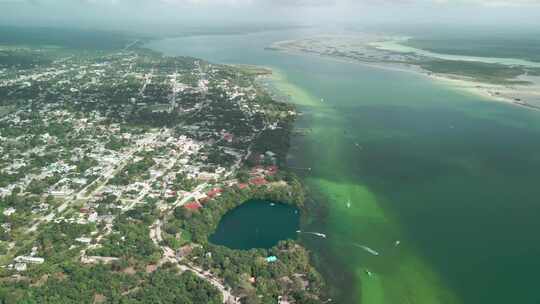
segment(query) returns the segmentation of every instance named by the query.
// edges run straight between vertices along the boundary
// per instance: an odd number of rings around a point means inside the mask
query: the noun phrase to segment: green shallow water
[[[221,245],[234,249],[247,250],[255,248],[270,248],[278,244],[280,240],[296,239],[299,228],[300,217],[299,210],[292,206],[284,204],[261,200],[250,200],[225,214],[221,220],[215,232],[210,236],[209,241],[214,244]]]
[[[535,185],[540,177],[540,115],[536,112],[482,99],[447,88],[414,74],[384,70],[315,57],[276,53],[262,50],[273,41],[286,39],[305,33],[270,32],[253,35],[192,37],[154,42],[151,47],[169,54],[196,56],[218,62],[256,64],[272,67],[276,71],[272,82],[279,90],[289,95],[303,113],[296,126],[312,132],[292,139],[289,162],[293,168],[311,167],[313,171],[298,170],[312,194],[312,215],[301,229],[328,234],[327,240],[304,235],[302,239],[315,254],[317,263],[334,290],[337,303],[491,303],[540,303],[540,296],[535,292],[537,274],[540,270],[540,239],[536,233],[540,228],[540,188]]]

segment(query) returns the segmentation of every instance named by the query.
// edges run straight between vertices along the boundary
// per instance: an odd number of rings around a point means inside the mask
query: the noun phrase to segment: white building
[[[85,237],[80,237],[75,239],[76,241],[84,244],[90,244],[92,240],[91,238]]]
[[[27,268],[27,264],[25,263],[16,263],[14,267],[16,271],[21,272],[26,270]]]
[[[17,263],[25,263],[36,264],[40,264],[44,263],[45,259],[44,258],[27,256],[19,256],[14,259],[14,261]]]
[[[92,222],[96,222],[98,218],[98,214],[95,212],[94,212],[90,214],[88,218],[88,221],[92,223]]]
[[[9,208],[5,210],[4,210],[3,214],[6,216],[9,216],[15,213],[16,211],[16,209],[12,207]]]

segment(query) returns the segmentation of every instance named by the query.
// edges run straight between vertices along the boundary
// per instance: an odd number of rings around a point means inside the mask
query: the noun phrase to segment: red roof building
[[[243,189],[247,188],[248,186],[248,184],[244,183],[240,183],[236,185],[238,186],[237,187],[242,190]]]
[[[254,178],[250,180],[250,183],[258,186],[267,184],[268,182],[265,178],[259,177],[258,178]]]
[[[221,193],[222,193],[223,190],[220,188],[215,188],[213,189],[207,193],[207,196],[211,198],[212,198]]]
[[[275,166],[269,166],[267,169],[268,175],[275,175],[278,171],[278,167],[274,165]]]
[[[197,210],[201,208],[202,206],[197,202],[191,202],[193,203],[189,203],[185,205],[185,208],[191,210]]]
[[[234,137],[233,135],[229,133],[225,133],[223,136],[223,139],[228,142],[232,142]]]
[[[175,191],[173,191],[169,189],[170,190],[166,190],[165,195],[167,197],[175,197],[177,196],[177,192]]]

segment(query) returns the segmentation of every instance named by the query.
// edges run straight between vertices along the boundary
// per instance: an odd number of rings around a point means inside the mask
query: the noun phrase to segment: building
[[[14,261],[17,263],[25,263],[36,264],[40,264],[44,263],[45,259],[44,258],[27,256],[19,256],[14,259]]]
[[[27,267],[27,264],[25,263],[16,263],[14,267],[16,271],[20,272],[25,271],[26,271]]]
[[[250,180],[250,182],[251,184],[259,186],[267,184],[268,182],[265,178],[259,177],[255,178],[254,178]]]
[[[193,246],[190,244],[183,246],[177,250],[177,257],[185,257],[189,256],[192,252],[193,250]]]
[[[202,206],[197,202],[192,202],[185,205],[186,210],[187,209],[192,210],[197,210],[201,208]]]
[[[92,223],[92,222],[96,222],[98,219],[98,213],[96,212],[91,213],[88,217],[88,221]]]
[[[278,258],[275,256],[270,256],[266,258],[266,260],[268,263],[272,263],[277,262]]]
[[[207,193],[207,196],[211,198],[213,198],[218,195],[222,193],[224,191],[220,188],[215,188],[213,189]]]
[[[85,237],[80,237],[75,239],[76,241],[84,244],[90,244],[92,240],[91,238]]]
[[[9,216],[15,213],[16,211],[16,209],[12,207],[9,208],[5,210],[4,210],[3,214],[6,216]]]
[[[273,176],[273,175],[277,174],[278,170],[278,167],[274,165],[273,166],[269,166],[267,169],[267,174]]]
[[[247,188],[249,185],[245,183],[239,183],[237,186],[238,188],[242,190],[243,189]]]

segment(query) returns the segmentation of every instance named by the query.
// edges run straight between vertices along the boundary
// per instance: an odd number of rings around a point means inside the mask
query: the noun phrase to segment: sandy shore
[[[513,86],[492,84],[470,80],[460,76],[454,76],[443,74],[428,74],[426,76],[438,82],[446,84],[454,88],[468,92],[482,97],[488,99],[512,104],[517,106],[524,107],[535,110],[540,110],[540,77],[533,77],[526,79],[533,84],[527,85],[517,85]],[[525,77],[520,78],[526,80]]]
[[[430,72],[412,64],[401,64],[378,61],[365,61],[323,54],[319,54],[315,52],[308,52],[293,48],[289,48],[285,45],[295,41],[291,40],[289,41],[282,41],[275,43],[267,49],[271,50],[289,53],[299,55],[311,55],[340,61],[341,62],[360,64],[371,67],[403,72],[415,73],[436,82],[442,83],[456,89],[490,100],[507,103],[518,106],[540,111],[540,77],[522,75],[517,79],[530,82],[530,85],[502,85],[480,82],[460,75],[438,74]]]

